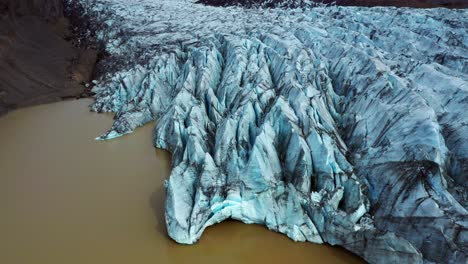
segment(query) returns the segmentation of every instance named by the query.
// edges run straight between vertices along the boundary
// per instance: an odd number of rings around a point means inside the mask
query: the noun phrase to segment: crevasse
[[[109,139],[123,135],[152,120],[158,120],[154,135],[154,145],[172,152],[172,172],[167,182],[166,219],[169,235],[179,243],[191,244],[198,240],[206,227],[230,218],[249,223],[262,224],[295,240],[341,245],[372,263],[420,263],[424,260],[441,263],[462,263],[468,259],[467,175],[468,169],[468,92],[467,11],[440,9],[423,10],[384,8],[318,7],[307,9],[254,9],[206,7],[183,1],[134,1],[112,0],[91,1],[81,0],[86,12],[98,15],[93,23],[104,25],[95,32],[111,56],[106,60],[121,63],[120,69],[111,68],[94,89],[97,98],[91,110],[116,113],[115,125],[99,139]]]

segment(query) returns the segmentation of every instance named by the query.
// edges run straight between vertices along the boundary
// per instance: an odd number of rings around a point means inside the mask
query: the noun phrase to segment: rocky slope
[[[59,0],[2,0],[5,9],[7,9],[10,15],[19,16],[37,16],[45,19],[49,21],[55,21],[59,18],[63,16],[63,1]]]
[[[63,4],[61,0],[50,1],[40,0],[10,0],[0,3],[0,114],[12,109],[19,107],[60,100],[64,98],[76,96],[82,93],[85,87],[79,84],[90,80],[97,54],[91,50],[79,50],[69,41],[64,40],[71,37],[68,21],[63,16]]]
[[[166,218],[169,235],[178,242],[190,244],[198,240],[206,227],[230,218],[249,223],[263,224],[296,240],[341,245],[372,263],[420,263],[424,261],[442,263],[465,263],[468,255],[467,173],[468,169],[468,103],[467,10],[336,7],[319,7],[307,9],[253,9],[208,7],[184,1],[114,0],[82,1],[86,15],[94,14],[94,23],[102,25],[96,34],[106,45],[109,65],[119,64],[120,68],[111,67],[95,89],[96,101],[91,108],[95,111],[116,113],[115,125],[99,139],[110,139],[123,135],[152,120],[158,120],[154,140],[155,146],[172,151],[172,173],[167,182]]]

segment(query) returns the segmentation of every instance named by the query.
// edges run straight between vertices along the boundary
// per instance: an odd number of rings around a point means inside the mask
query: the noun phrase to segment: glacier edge
[[[246,10],[239,8],[217,8],[186,4],[176,1],[162,1],[158,8],[166,12],[157,18],[135,18],[123,9],[102,18],[113,26],[101,32],[108,49],[115,58],[140,51],[141,45],[154,54],[148,61],[131,64],[125,69],[113,72],[94,88],[97,100],[91,109],[100,112],[116,112],[116,120],[111,130],[99,139],[108,139],[132,132],[135,128],[153,120],[158,120],[155,130],[154,145],[172,152],[172,172],[167,182],[166,220],[169,234],[176,242],[190,244],[196,242],[206,227],[229,218],[249,223],[262,224],[295,240],[341,245],[372,263],[392,263],[399,261],[418,263],[422,261],[460,263],[467,260],[468,222],[466,196],[468,117],[462,111],[468,104],[467,30],[466,11],[437,9],[412,11],[389,8],[315,8],[308,10]],[[129,7],[124,1],[108,0],[89,5],[90,10],[100,10],[104,4],[145,13],[145,8]],[[116,38],[115,28],[127,31],[131,37]],[[163,25],[173,29],[171,37],[159,28]],[[150,48],[153,43],[168,46],[166,50]],[[152,1],[141,1],[152,11]],[[253,19],[257,24],[257,31],[250,26]],[[203,16],[208,9],[213,18]],[[191,18],[198,22],[183,24]],[[121,19],[130,25],[118,24]]]

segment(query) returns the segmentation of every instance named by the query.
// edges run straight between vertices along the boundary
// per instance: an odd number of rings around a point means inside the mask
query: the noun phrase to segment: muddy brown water
[[[170,155],[166,152],[153,149],[152,134],[154,123],[146,125],[130,135],[107,142],[97,142],[93,139],[112,124],[112,115],[90,113],[87,107],[92,101],[88,99],[62,102],[16,110],[0,118],[0,264],[83,264],[211,263],[364,263],[361,259],[341,248],[307,243],[298,243],[258,225],[248,225],[233,221],[224,222],[207,229],[199,242],[190,246],[178,245],[167,236],[164,221],[164,203],[165,193],[163,182],[170,174]]]

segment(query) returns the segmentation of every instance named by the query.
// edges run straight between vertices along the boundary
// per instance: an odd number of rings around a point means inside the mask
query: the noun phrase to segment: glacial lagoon
[[[118,264],[139,263],[309,263],[365,263],[362,259],[338,247],[308,243],[294,242],[284,235],[270,231],[261,225],[249,225],[234,221],[223,222],[208,228],[199,242],[191,246],[179,245],[167,236],[164,218],[165,191],[163,184],[170,172],[170,154],[152,147],[153,122],[138,129],[133,134],[109,141],[97,142],[93,139],[112,124],[112,116],[92,113],[88,109],[91,99],[62,102],[21,109],[0,118],[0,167],[2,171],[0,178],[1,208],[0,229],[0,263],[19,264],[96,264],[109,263]]]

